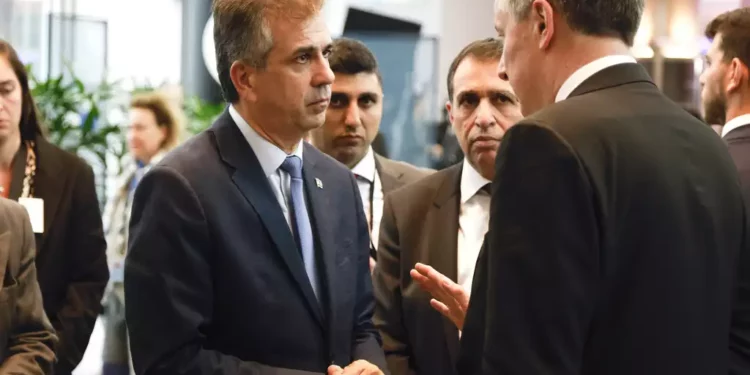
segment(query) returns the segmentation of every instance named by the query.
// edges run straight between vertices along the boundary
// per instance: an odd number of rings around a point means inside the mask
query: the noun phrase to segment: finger
[[[445,304],[435,299],[431,299],[430,301],[430,305],[436,310],[448,318],[451,318],[451,312],[448,306]]]
[[[418,284],[421,289],[428,293],[433,297],[442,300],[448,296],[438,284],[433,280],[420,273],[414,269],[410,271],[410,275],[414,281]]]
[[[364,360],[357,360],[345,368],[344,369],[342,375],[362,375],[369,374],[373,373],[372,370],[377,370],[377,367]]]
[[[343,370],[340,366],[334,365],[330,365],[332,366],[329,366],[327,371],[327,375],[340,375],[343,371]]]
[[[376,263],[374,259],[373,258],[369,258],[369,265],[371,274],[373,273],[376,266]]]
[[[444,289],[451,295],[453,300],[461,307],[465,308],[468,307],[469,299],[469,295],[462,286],[449,280],[449,281],[444,283]]]

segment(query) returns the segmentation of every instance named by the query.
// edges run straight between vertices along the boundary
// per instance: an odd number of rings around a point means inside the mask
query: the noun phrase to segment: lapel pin
[[[319,189],[323,189],[323,184],[321,180],[317,178],[315,178],[316,185]]]

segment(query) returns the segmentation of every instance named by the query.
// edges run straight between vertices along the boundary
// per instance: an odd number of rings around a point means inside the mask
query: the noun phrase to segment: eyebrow
[[[517,103],[520,101],[515,94],[507,90],[488,90],[487,93],[491,95],[502,95],[507,97]],[[458,93],[456,97],[459,101],[467,96],[472,95],[479,95],[479,92],[472,90],[463,91]]]
[[[295,50],[294,55],[307,54],[313,54],[314,52],[318,50],[317,46],[309,45],[308,46],[304,46],[299,48]],[[323,49],[320,50],[324,51],[332,48],[333,47],[332,43],[328,43]]]

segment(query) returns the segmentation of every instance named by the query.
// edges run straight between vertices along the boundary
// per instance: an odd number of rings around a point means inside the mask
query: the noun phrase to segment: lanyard
[[[21,198],[32,198],[34,193],[34,181],[36,170],[36,155],[34,150],[35,142],[30,140],[25,142],[26,148],[27,149],[25,170],[22,188]]]

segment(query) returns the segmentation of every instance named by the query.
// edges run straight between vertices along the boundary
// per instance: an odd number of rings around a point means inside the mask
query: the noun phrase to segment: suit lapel
[[[448,169],[444,179],[436,194],[429,215],[429,222],[428,231],[429,237],[427,249],[427,264],[432,265],[435,269],[455,282],[457,278],[457,261],[458,251],[457,247],[458,233],[458,225],[460,190],[460,179],[462,168],[462,163]],[[449,319],[442,317],[443,327],[445,333],[446,343],[452,363],[456,363],[459,345],[458,330]]]
[[[376,170],[381,181],[383,193],[386,194],[394,190],[400,186],[399,182],[401,175],[396,173],[390,169],[380,155],[375,154],[375,160]]]
[[[4,282],[6,271],[9,266],[8,261],[11,250],[10,247],[11,234],[10,231],[6,231],[0,234],[0,289],[4,287]],[[5,217],[4,220],[8,220]]]
[[[232,175],[233,182],[255,210],[279,252],[305,299],[310,310],[322,325],[323,321],[321,309],[312,289],[300,254],[291,231],[270,185],[254,152],[226,110],[211,130],[216,134],[217,146],[223,160],[235,169]]]
[[[325,171],[317,165],[317,155],[310,151],[312,146],[305,143],[303,158],[303,177],[307,194],[308,210],[316,238],[316,253],[322,255],[321,261],[317,262],[320,270],[324,276],[321,280],[321,290],[325,290],[326,298],[321,300],[326,302],[325,311],[330,325],[335,321],[333,306],[337,306],[335,288],[336,284],[336,265],[337,247],[335,241],[335,218],[329,216],[330,208],[336,201],[334,189],[325,189]]]

